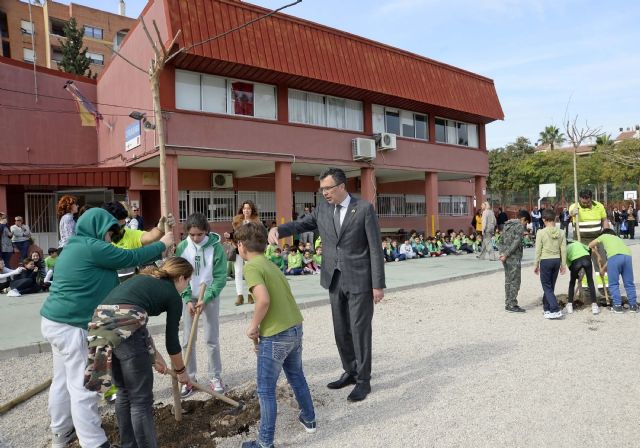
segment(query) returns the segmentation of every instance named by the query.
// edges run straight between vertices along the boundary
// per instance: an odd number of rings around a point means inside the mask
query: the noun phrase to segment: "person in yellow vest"
[[[569,209],[569,213],[573,220],[574,229],[579,229],[579,239],[577,230],[574,230],[574,240],[578,241],[587,246],[600,235],[603,230],[609,228],[606,211],[605,207],[600,202],[594,201],[590,190],[584,190],[579,193],[579,202],[571,205]],[[606,253],[602,247],[598,245],[597,250],[600,254],[600,259],[606,262],[607,258]],[[598,267],[598,258],[596,258],[596,251],[592,251],[591,257],[594,266]],[[607,303],[600,301],[601,306]],[[576,224],[576,215],[578,219]]]
[[[597,238],[604,229],[608,228],[607,216],[605,207],[599,202],[592,200],[592,192],[589,190],[582,190],[579,195],[579,202],[571,205],[569,212],[573,219],[575,228],[579,230],[580,242],[587,245],[596,238]],[[578,240],[577,232],[573,239]],[[576,215],[578,219],[576,226]]]

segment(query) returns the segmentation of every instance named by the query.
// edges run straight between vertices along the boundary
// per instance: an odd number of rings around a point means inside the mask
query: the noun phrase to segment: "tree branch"
[[[156,55],[156,59],[160,54],[160,52],[157,47],[149,32],[143,17],[141,14],[140,18],[143,30],[147,37]]]
[[[125,57],[118,51],[110,45],[104,44],[104,46],[111,50],[114,53],[136,69],[148,75],[148,72],[135,64]]]
[[[165,47],[156,22],[157,21],[153,20],[152,23],[157,35],[159,44],[161,48],[165,59],[167,56],[167,51],[166,47]]]

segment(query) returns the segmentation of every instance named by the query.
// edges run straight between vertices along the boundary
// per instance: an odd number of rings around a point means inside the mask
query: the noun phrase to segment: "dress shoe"
[[[370,383],[368,382],[357,383],[354,389],[349,395],[347,399],[350,402],[356,402],[364,400],[371,391]]]
[[[339,389],[343,388],[347,386],[356,384],[356,378],[351,375],[345,372],[337,381],[331,382],[326,385],[330,389]]]
[[[517,305],[507,305],[509,306],[505,306],[505,310],[509,312],[520,313],[522,313],[526,311],[526,310],[522,308]]]

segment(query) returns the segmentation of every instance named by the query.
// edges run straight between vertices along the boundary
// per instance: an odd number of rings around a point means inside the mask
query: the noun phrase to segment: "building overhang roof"
[[[438,114],[485,123],[505,118],[492,80],[470,72],[354,35],[280,13],[261,20],[252,25],[201,45],[191,46],[257,18],[270,11],[264,8],[233,0],[203,0],[196,2],[165,0],[168,7],[171,36],[180,30],[179,46],[188,49],[175,59],[175,67],[184,69],[275,84],[281,83],[294,88],[350,98],[356,98],[387,105]]]

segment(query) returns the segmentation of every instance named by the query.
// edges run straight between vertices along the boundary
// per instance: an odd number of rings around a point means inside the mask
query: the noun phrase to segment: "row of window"
[[[96,39],[103,40],[103,29],[98,27],[85,25],[84,28],[84,36]],[[66,22],[62,20],[58,19],[51,19],[50,33],[54,35],[64,36],[64,27]],[[24,20],[21,20],[21,30],[23,34],[29,35],[33,35],[34,30],[34,26],[32,22]]]
[[[277,95],[275,86],[232,79],[176,69],[176,107],[180,109],[253,117],[273,120],[277,118]],[[364,128],[363,102],[298,90],[288,89],[289,122],[362,132]],[[428,122],[428,115],[374,104],[372,108],[373,131],[377,133],[386,132],[405,137],[429,141]],[[436,142],[478,148],[478,125],[440,118],[436,117]]]
[[[104,65],[104,55],[96,53],[87,52],[86,55],[88,59],[90,59],[91,63],[97,65]],[[33,63],[35,58],[35,54],[33,49],[27,48],[23,48],[23,60],[26,62]],[[57,47],[53,47],[51,55],[52,60],[58,62],[62,61],[63,56],[61,49]]]
[[[426,212],[425,199],[424,195],[398,194],[379,194],[377,197],[377,212],[380,217],[411,217],[424,216]],[[470,198],[466,196],[438,196],[438,214],[441,216],[464,216],[468,215]]]

